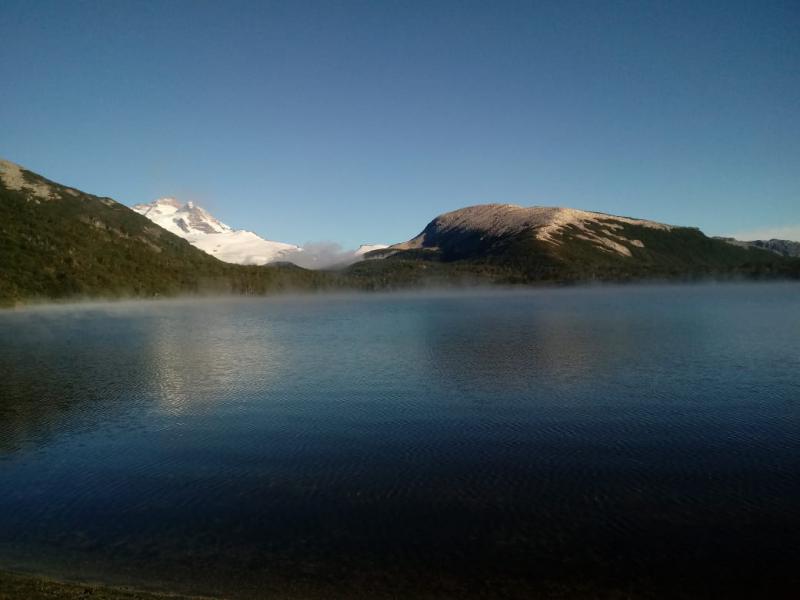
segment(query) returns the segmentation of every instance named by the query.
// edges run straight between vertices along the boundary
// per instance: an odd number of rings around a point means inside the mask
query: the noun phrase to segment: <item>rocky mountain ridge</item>
[[[773,252],[781,256],[795,258],[800,257],[800,242],[796,241],[777,239],[744,241],[728,237],[716,237],[715,239],[721,240],[733,245],[746,248],[749,247],[759,248]]]
[[[467,207],[439,215],[417,236],[408,241],[390,246],[382,252],[386,257],[393,251],[417,249],[427,249],[437,250],[465,237],[479,236],[480,240],[495,240],[512,237],[528,232],[536,239],[549,244],[558,245],[562,243],[560,236],[566,229],[574,230],[575,237],[589,242],[602,251],[627,256],[633,255],[630,246],[644,248],[643,241],[626,237],[619,232],[624,224],[665,231],[674,230],[674,226],[647,220],[616,216],[562,207],[526,207],[510,204],[487,204]]]

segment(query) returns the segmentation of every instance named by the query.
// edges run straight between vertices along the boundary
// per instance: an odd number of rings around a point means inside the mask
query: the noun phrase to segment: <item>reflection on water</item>
[[[497,390],[500,385],[504,391],[529,391],[530,386],[538,386],[551,381],[563,386],[590,376],[603,367],[604,360],[619,352],[625,352],[627,339],[614,330],[606,332],[619,339],[609,339],[584,330],[578,318],[556,306],[527,306],[520,302],[500,307],[488,305],[478,307],[479,313],[459,311],[455,299],[436,312],[426,315],[429,319],[424,332],[431,368],[444,371],[438,376],[466,392],[474,389]],[[615,353],[606,351],[609,344],[616,345]]]
[[[334,297],[131,304],[0,313],[0,567],[26,567],[58,574],[250,598],[277,594],[292,597],[528,597],[538,594],[705,596],[784,596],[787,586],[799,584],[793,559],[800,551],[800,296],[796,285],[556,290],[514,294]]]
[[[153,327],[148,355],[151,359],[148,370],[158,388],[161,409],[172,414],[215,410],[214,404],[221,399],[262,389],[286,373],[285,354],[275,333],[275,326],[260,315],[239,311],[226,304],[218,305],[208,304],[201,310],[194,309],[169,311]]]

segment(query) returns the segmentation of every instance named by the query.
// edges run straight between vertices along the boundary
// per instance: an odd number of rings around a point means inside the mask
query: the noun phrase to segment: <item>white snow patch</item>
[[[363,244],[354,252],[354,256],[360,257],[367,253],[375,250],[384,249],[389,246],[385,244]]]
[[[191,244],[225,262],[248,265],[261,265],[278,260],[284,259],[289,252],[302,251],[299,247],[291,244],[266,240],[249,231],[239,230],[232,230],[224,232],[209,234],[198,233],[185,236]]]

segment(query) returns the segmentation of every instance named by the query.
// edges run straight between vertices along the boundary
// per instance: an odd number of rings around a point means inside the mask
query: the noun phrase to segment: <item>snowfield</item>
[[[156,224],[185,239],[194,246],[225,262],[249,265],[261,265],[271,262],[285,260],[289,254],[303,250],[297,245],[267,240],[250,231],[232,229],[192,202],[182,204],[174,198],[162,198],[147,204],[136,204],[132,209],[147,217]]]

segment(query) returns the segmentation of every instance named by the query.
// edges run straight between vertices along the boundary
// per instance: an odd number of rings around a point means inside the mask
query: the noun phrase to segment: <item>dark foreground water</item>
[[[468,598],[557,596],[796,597],[800,592],[800,286],[786,284],[551,290],[516,294],[338,297],[127,304],[0,313],[0,568],[22,568],[63,576],[244,597]]]

